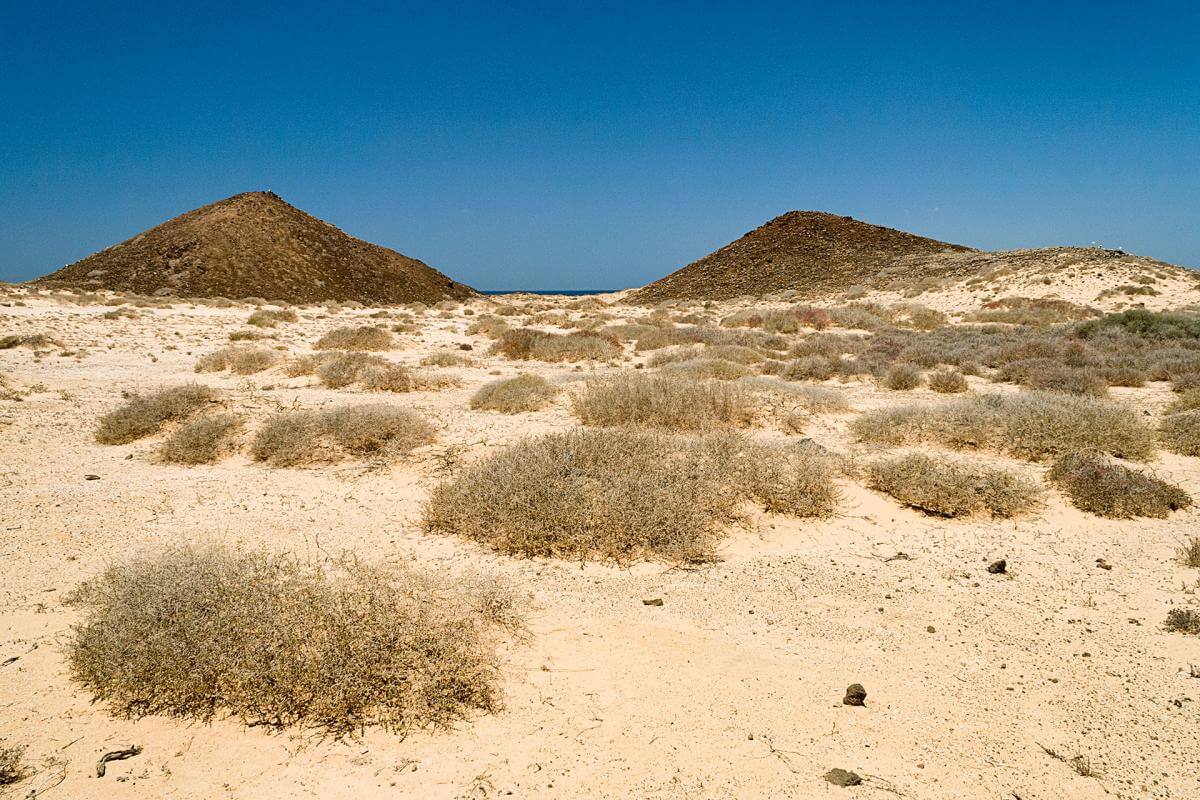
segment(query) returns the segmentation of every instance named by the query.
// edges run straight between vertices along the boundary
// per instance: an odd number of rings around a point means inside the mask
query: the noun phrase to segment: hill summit
[[[453,280],[420,261],[384,247],[361,240],[288,204],[273,192],[247,192],[191,211],[43,277],[38,282],[87,288],[165,295],[242,298],[251,296],[299,304],[326,301],[356,301],[370,305],[419,301],[429,303],[475,295],[474,289]]]
[[[870,284],[884,272],[892,281],[899,277],[924,278],[942,274],[935,257],[949,253],[972,252],[972,248],[951,244],[825,212],[792,211],[775,218],[720,249],[630,294],[629,302],[653,303],[671,299],[727,299],[743,295],[760,295],[791,289],[807,297],[843,291],[851,286]]]

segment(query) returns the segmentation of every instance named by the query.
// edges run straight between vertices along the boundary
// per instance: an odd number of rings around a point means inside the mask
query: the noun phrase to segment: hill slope
[[[940,276],[946,274],[935,258],[940,254],[973,252],[971,248],[950,244],[824,212],[792,211],[780,216],[705,257],[628,295],[629,302],[651,303],[680,298],[726,299],[742,295],[760,295],[788,289],[810,296],[843,291],[850,286],[874,284],[883,273],[889,280]]]
[[[335,227],[301,211],[270,192],[248,192],[193,210],[41,278],[38,282],[90,288],[199,297],[222,296],[233,298],[254,296],[294,303],[354,300],[368,305],[420,301],[428,303],[475,295],[474,289],[452,280],[422,262],[389,249],[351,237]]]

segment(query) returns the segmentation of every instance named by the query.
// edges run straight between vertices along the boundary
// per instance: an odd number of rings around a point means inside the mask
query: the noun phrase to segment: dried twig
[[[142,751],[141,745],[133,745],[131,747],[106,753],[102,755],[97,764],[96,771],[97,777],[103,777],[106,772],[106,764],[111,761],[122,760],[139,755]]]

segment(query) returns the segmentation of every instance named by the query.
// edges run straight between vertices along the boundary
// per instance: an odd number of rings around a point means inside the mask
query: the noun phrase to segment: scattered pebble
[[[847,688],[843,700],[843,704],[849,706],[865,706],[865,700],[867,693],[864,687],[858,683],[854,683]]]
[[[829,783],[843,787],[855,786],[862,784],[862,779],[857,773],[839,768],[833,768],[826,773],[825,778]]]
[[[991,563],[987,568],[987,571],[991,574],[1006,574],[1007,568],[1006,560],[1001,559]]]

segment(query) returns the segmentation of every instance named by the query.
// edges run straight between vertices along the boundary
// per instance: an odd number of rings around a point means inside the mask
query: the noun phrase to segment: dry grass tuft
[[[367,404],[316,411],[281,411],[269,417],[257,433],[251,447],[251,457],[274,467],[291,467],[320,462],[334,462],[347,455],[385,462],[401,457],[415,448],[432,442],[435,438],[433,428],[419,415],[409,410],[382,404]]]
[[[867,467],[869,487],[890,495],[905,505],[933,514],[950,517],[966,516],[986,512],[996,517],[1007,518],[1029,511],[1038,505],[1043,491],[1037,484],[1007,470],[921,454],[914,453],[874,462]]]
[[[247,320],[247,324],[259,327],[267,327],[272,328],[277,326],[281,322],[296,322],[299,318],[295,311],[291,309],[284,309],[282,310],[260,310],[256,311],[249,316]]]
[[[157,432],[168,422],[185,419],[217,399],[217,392],[209,387],[192,384],[163,390],[147,395],[133,395],[122,405],[101,417],[95,437],[99,443],[111,445],[124,444]]]
[[[401,733],[420,728],[445,728],[475,712],[496,710],[499,704],[499,662],[494,639],[499,623],[519,621],[519,614],[502,592],[472,593],[416,572],[369,567],[348,559],[327,568],[288,556],[180,548],[118,564],[76,590],[70,599],[84,609],[84,620],[72,629],[67,651],[72,678],[120,715],[160,714],[206,721],[225,714],[251,725],[297,726],[340,737],[374,726]]]
[[[511,414],[538,410],[548,405],[559,392],[558,388],[540,376],[529,374],[523,374],[516,377],[490,382],[481,387],[470,400],[470,408],[477,410],[488,410]]]
[[[750,423],[754,415],[752,399],[747,391],[739,385],[716,381],[698,381],[674,375],[625,374],[590,382],[574,398],[574,413],[584,424],[600,426],[637,426],[689,431],[739,427]]]
[[[1030,391],[1012,395],[985,395],[965,397],[939,405],[907,405],[866,412],[851,422],[850,430],[860,441],[893,446],[934,442],[959,449],[987,449],[1034,461],[1045,460],[1074,450],[1095,450],[1128,459],[1145,460],[1154,454],[1154,433],[1133,409],[1110,402],[1085,397]]]
[[[1178,552],[1179,562],[1186,566],[1194,568],[1200,568],[1200,536],[1190,536],[1187,541],[1180,545]]]
[[[1130,519],[1137,517],[1166,518],[1170,512],[1192,506],[1192,500],[1189,494],[1173,484],[1113,462],[1101,453],[1082,451],[1067,454],[1055,462],[1048,474],[1048,479],[1057,485],[1068,497],[1076,508],[1107,518]]]
[[[160,449],[160,456],[165,462],[191,465],[214,463],[233,451],[237,435],[243,427],[243,420],[235,414],[217,413],[200,417],[186,422],[165,439]]]
[[[558,363],[591,360],[609,361],[621,354],[622,349],[615,337],[591,331],[576,331],[566,334],[558,334],[527,328],[505,330],[489,352],[518,360],[535,360]]]
[[[194,368],[196,373],[215,372],[229,370],[234,374],[243,375],[256,374],[272,367],[281,359],[281,355],[276,351],[258,348],[236,347],[227,347],[209,354],[198,360]]]
[[[620,429],[581,429],[528,439],[474,463],[451,480],[435,488],[425,509],[424,524],[429,531],[463,535],[511,555],[624,560],[653,557],[682,562],[710,560],[726,526],[737,519],[740,504],[753,499],[779,512],[809,515],[829,514],[838,495],[830,480],[831,469],[814,454],[775,451],[751,444],[741,433],[718,433],[694,438]]]
[[[1164,447],[1172,452],[1182,455],[1191,456],[1200,456],[1200,409],[1171,414],[1166,417],[1160,427],[1159,435]]]
[[[965,378],[959,371],[950,369],[941,369],[931,373],[928,378],[928,387],[935,392],[946,394],[967,392],[968,384]]]
[[[371,326],[364,326],[356,328],[346,327],[337,328],[327,333],[316,342],[313,349],[322,350],[375,351],[391,350],[395,348],[395,340],[391,333],[382,328]]]

